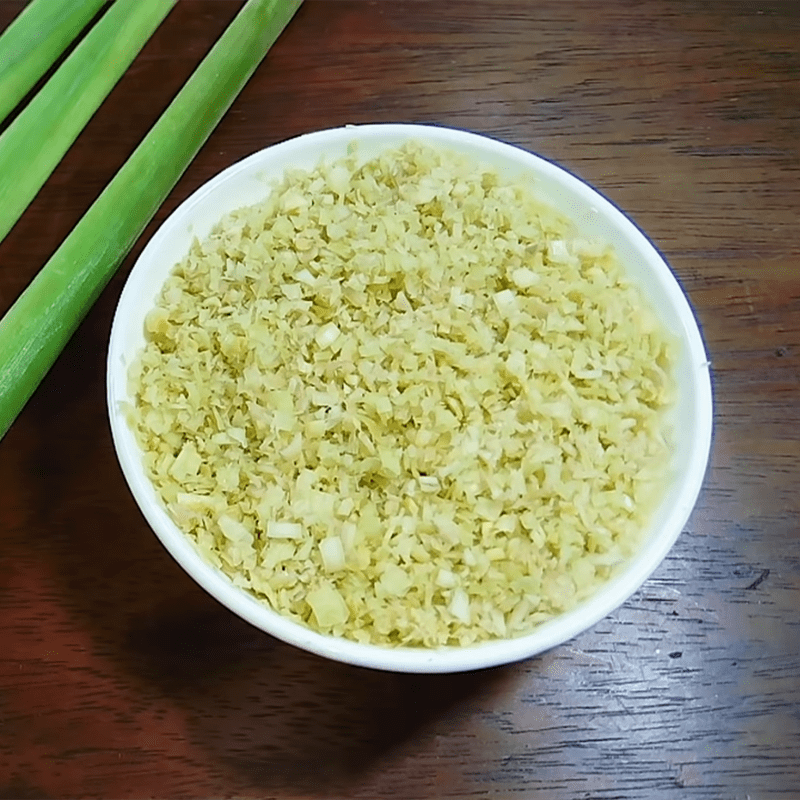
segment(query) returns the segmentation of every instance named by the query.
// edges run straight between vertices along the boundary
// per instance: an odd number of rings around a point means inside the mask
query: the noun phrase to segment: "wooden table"
[[[308,0],[190,168],[0,446],[0,798],[143,797],[506,797],[583,800],[686,798],[733,800],[800,797],[800,551],[798,483],[800,436],[800,4],[792,0],[616,0],[565,2],[561,0]],[[586,633],[542,656],[505,668],[448,677],[388,675],[325,662],[252,630],[203,593],[166,554],[137,511],[115,460],[104,407],[104,361],[112,314],[126,276],[143,243],[176,205],[219,170],[263,146],[315,129],[368,121],[416,121],[468,128],[527,147],[579,174],[628,211],[666,256],[697,310],[712,361],[716,402],[714,455],[696,511],[667,560],[628,603]],[[0,248],[0,311],[9,306],[129,154],[241,5],[231,0],[181,0]],[[0,0],[0,26],[6,26],[25,3]]]

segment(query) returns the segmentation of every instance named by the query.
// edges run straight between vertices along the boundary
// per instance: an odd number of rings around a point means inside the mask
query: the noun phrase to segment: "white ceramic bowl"
[[[638,589],[666,555],[680,533],[696,501],[707,466],[712,430],[712,401],[708,360],[693,313],[670,269],[649,240],[619,209],[579,179],[541,158],[507,144],[459,130],[417,125],[388,124],[356,126],[316,132],[269,147],[231,166],[194,193],[165,222],[143,250],[124,287],[115,316],[108,355],[107,391],[111,428],[120,464],[131,490],[146,519],[168,551],[203,588],[240,617],[281,640],[325,657],[361,666],[403,672],[457,672],[508,663],[538,654],[574,637],[617,608]],[[588,233],[612,243],[630,275],[645,291],[667,327],[679,337],[683,345],[677,372],[679,395],[673,414],[677,440],[671,474],[675,476],[644,537],[640,551],[620,574],[579,607],[542,625],[527,636],[469,647],[439,650],[383,647],[363,644],[316,633],[277,614],[229,581],[227,577],[203,561],[188,538],[169,519],[142,467],[139,448],[125,422],[120,404],[128,400],[126,369],[144,343],[143,322],[170,270],[186,253],[194,236],[204,237],[227,211],[262,200],[269,190],[269,184],[291,166],[314,168],[321,158],[341,158],[354,141],[364,159],[411,139],[460,151],[490,165],[502,173],[530,176],[534,190]]]

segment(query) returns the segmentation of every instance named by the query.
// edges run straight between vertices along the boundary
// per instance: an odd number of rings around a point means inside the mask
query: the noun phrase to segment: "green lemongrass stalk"
[[[127,162],[0,322],[0,438],[4,435],[139,236],[302,2],[302,0],[249,0]]]
[[[80,43],[28,105],[0,136],[0,241],[19,218],[98,108],[177,0],[117,0]]]
[[[11,112],[54,63],[108,0],[32,0],[0,36],[0,123]]]

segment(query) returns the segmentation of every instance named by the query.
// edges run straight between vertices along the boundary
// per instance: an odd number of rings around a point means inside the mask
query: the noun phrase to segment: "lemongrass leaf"
[[[36,83],[56,61],[108,0],[33,0],[25,8],[0,35],[0,123],[19,104]]]
[[[4,435],[143,230],[301,4],[302,0],[249,0],[123,167],[26,289],[0,321],[0,438]]]
[[[117,0],[114,4],[85,37],[45,85],[0,136],[0,241],[19,218],[72,144],[177,0]]]

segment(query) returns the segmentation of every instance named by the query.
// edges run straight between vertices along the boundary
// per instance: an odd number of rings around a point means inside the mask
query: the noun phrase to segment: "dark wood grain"
[[[789,0],[613,0],[577,2],[510,0],[308,0],[174,191],[0,447],[0,798],[270,797],[636,799],[756,800],[800,797],[800,4]],[[463,127],[523,145],[587,179],[633,216],[667,257],[697,310],[712,361],[716,404],[714,455],[696,511],[667,560],[632,600],[588,632],[543,656],[506,668],[449,677],[389,675],[328,663],[272,640],[239,621],[199,590],[161,548],[136,509],[116,464],[104,408],[104,361],[113,308],[141,244],[178,203],[221,168],[266,145],[309,130],[367,121],[420,121]],[[0,312],[8,307],[128,155],[238,9],[233,0],[181,0],[0,248]],[[0,26],[6,25],[25,4],[0,0]]]

